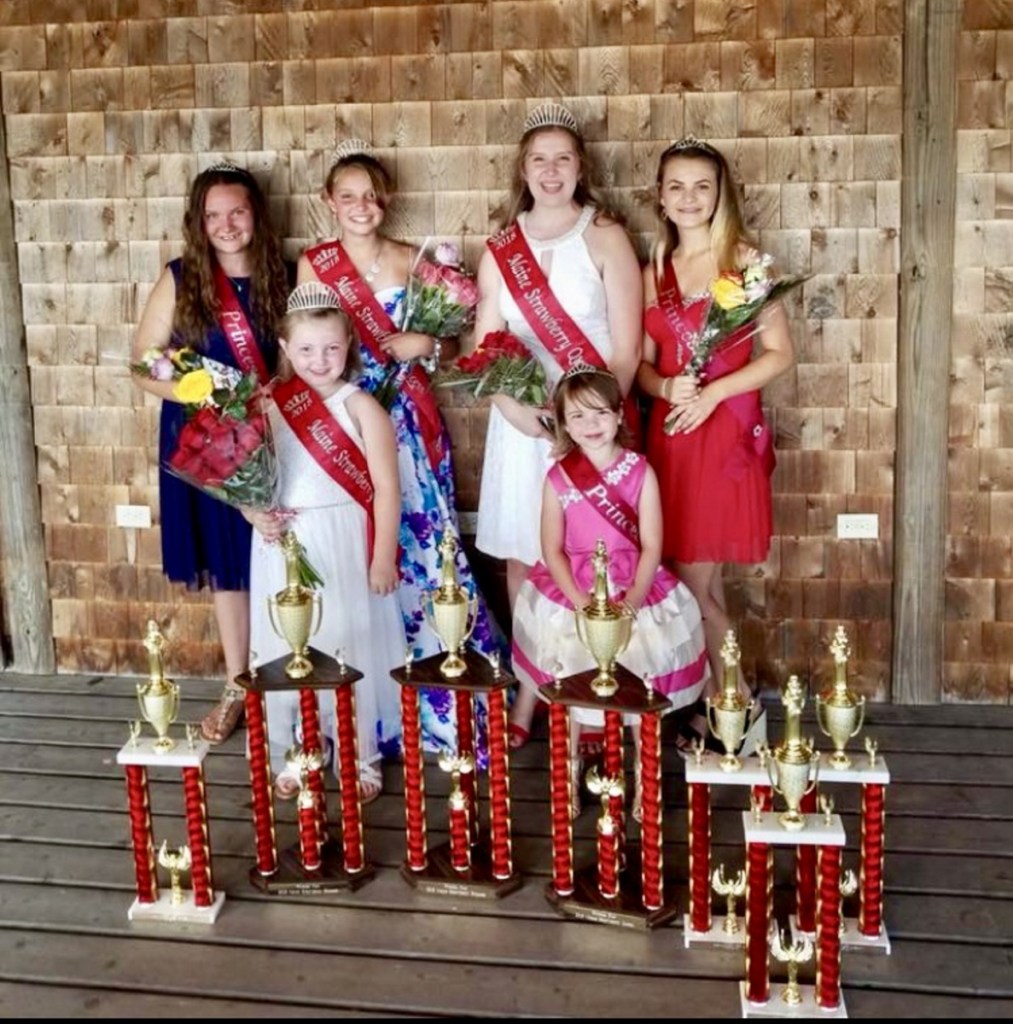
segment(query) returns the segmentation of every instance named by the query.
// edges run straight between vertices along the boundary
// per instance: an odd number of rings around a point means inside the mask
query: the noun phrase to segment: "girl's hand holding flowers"
[[[669,434],[682,433],[690,433],[702,425],[707,420],[717,407],[720,400],[715,394],[713,386],[708,386],[697,392],[696,396],[684,402],[674,404],[671,412],[665,422],[665,429]]]

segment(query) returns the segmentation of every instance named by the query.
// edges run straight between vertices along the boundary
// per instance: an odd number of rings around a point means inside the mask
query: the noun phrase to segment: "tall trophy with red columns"
[[[213,891],[209,825],[202,764],[211,747],[193,726],[186,726],[186,746],[181,748],[169,733],[179,709],[179,686],[165,677],[163,659],[166,641],[154,620],[148,622],[144,643],[149,659],[149,681],[136,687],[142,719],[151,725],[156,737],[142,736],[142,721],[131,723],[129,740],[117,754],[117,763],[125,767],[137,896],[127,915],[132,920],[161,920],[206,923],[214,923],[224,902],[224,893]],[[168,854],[166,841],[157,863],[171,871],[172,891],[168,895],[159,893],[148,777],[148,769],[154,765],[181,769],[185,803],[188,845],[180,846],[178,855]],[[183,890],[178,878],[185,869],[191,872],[192,889]]]
[[[373,869],[365,857],[359,777],[354,687],[363,674],[345,663],[339,651],[336,659],[307,645],[320,620],[320,596],[300,583],[299,558],[302,550],[291,531],[281,541],[286,563],[286,587],[268,599],[272,625],[291,647],[291,656],[283,656],[239,676],[236,681],[244,688],[256,861],[249,879],[260,890],[283,895],[315,894],[357,888],[372,877]],[[265,693],[298,690],[302,745],[292,751],[292,765],[301,782],[298,806],[299,841],[279,855],[269,756]],[[340,841],[328,823],[324,774],[325,760],[316,692],[327,689],[335,691],[337,734],[337,762],[340,784],[341,830]]]
[[[448,530],[438,546],[442,557],[440,586],[424,597],[423,613],[448,652],[414,661],[408,651],[405,665],[390,673],[401,688],[405,785],[406,857],[401,874],[411,886],[432,895],[498,898],[515,891],[522,881],[514,866],[511,835],[506,693],[514,678],[502,670],[498,657],[487,659],[464,646],[474,625],[475,601],[458,583],[455,570],[456,540]],[[457,750],[442,752],[439,766],[452,776],[448,808],[450,840],[430,848],[426,823],[426,800],[419,688],[441,687],[453,691],[457,729]],[[489,758],[489,831],[482,830],[475,775],[476,763],[474,709],[475,696],[484,693],[488,695]]]
[[[578,633],[599,668],[558,679],[541,691],[550,704],[550,786],[552,829],[552,879],[546,889],[546,897],[561,916],[623,927],[653,928],[672,920],[677,911],[674,894],[664,892],[660,722],[670,703],[615,660],[628,644],[633,623],[629,610],[608,598],[606,549],[599,541],[593,560],[595,580],[589,604],[577,611]],[[590,772],[587,785],[603,802],[597,829],[596,864],[575,869],[572,824],[573,786],[580,783],[571,766],[569,708],[589,708],[605,713],[604,770]],[[627,851],[622,732],[624,714],[641,717],[640,779],[642,820],[640,852]]]

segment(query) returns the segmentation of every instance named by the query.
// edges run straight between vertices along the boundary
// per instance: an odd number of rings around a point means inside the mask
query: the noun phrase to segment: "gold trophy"
[[[455,560],[457,542],[451,531],[446,530],[438,547],[441,555],[441,585],[423,595],[422,610],[428,624],[446,648],[448,655],[439,668],[441,673],[447,679],[457,679],[466,672],[466,664],[460,655],[463,644],[469,639],[477,621],[477,595],[469,595],[457,582]]]
[[[786,712],[784,741],[776,748],[767,764],[767,768],[772,787],[785,799],[789,809],[779,816],[779,822],[787,831],[799,831],[805,827],[805,818],[799,810],[802,797],[810,792],[817,784],[819,760],[812,741],[801,739],[801,714],[806,699],[799,677],[793,675],[789,679],[781,698]]]
[[[835,749],[828,762],[834,768],[845,769],[851,766],[851,760],[845,752],[846,742],[858,734],[864,722],[865,697],[855,695],[848,687],[846,674],[850,648],[844,626],[838,626],[830,648],[835,664],[835,680],[832,688],[816,697],[817,722],[821,731],[831,739]]]
[[[307,644],[309,637],[315,634],[319,628],[322,611],[320,593],[300,584],[299,563],[302,548],[293,531],[286,531],[281,538],[280,545],[285,558],[286,586],[274,595],[268,597],[269,618],[275,633],[289,644],[294,656],[285,666],[285,674],[292,679],[304,679],[312,673],[314,667],[308,657]]]
[[[754,702],[742,696],[738,687],[740,650],[733,630],[728,630],[721,648],[721,655],[724,665],[724,675],[721,696],[716,700],[706,699],[707,716],[708,724],[714,736],[718,738],[724,747],[726,753],[719,763],[722,770],[730,773],[741,770],[742,764],[737,755],[746,734],[747,721]]]
[[[137,684],[136,689],[141,715],[154,729],[158,737],[154,744],[154,750],[158,753],[166,753],[175,747],[175,741],[168,736],[169,727],[175,720],[179,712],[180,689],[178,685],[165,678],[163,668],[163,654],[167,643],[155,620],[149,620],[145,637],[143,642],[149,657],[149,679],[147,683]]]
[[[595,695],[601,698],[611,697],[618,690],[618,682],[612,674],[616,659],[629,645],[633,624],[633,614],[631,610],[610,599],[608,593],[608,557],[603,539],[598,539],[592,561],[595,575],[590,602],[575,612],[578,637],[591,654],[599,670],[591,685]]]
[[[189,847],[185,845],[171,851],[167,848],[167,841],[163,841],[158,854],[158,864],[170,871],[171,899],[171,904],[175,906],[183,905],[185,898],[180,879],[182,874],[191,868],[191,853]]]
[[[439,755],[438,762],[440,769],[451,774],[451,792],[448,798],[448,802],[452,810],[459,811],[468,809],[468,801],[461,784],[461,776],[473,773],[475,766],[475,758],[469,754],[458,755],[445,748]]]
[[[300,787],[298,801],[298,807],[314,807],[316,802],[316,796],[309,785],[309,772],[322,770],[324,763],[324,758],[321,750],[313,750],[307,751],[300,745],[295,745],[287,750],[285,756],[286,769],[298,778]]]
[[[746,888],[746,871],[742,868],[733,879],[726,879],[723,863],[713,872],[711,882],[712,887],[717,894],[726,897],[726,913],[723,928],[724,933],[728,935],[736,935],[740,930],[740,926],[736,911],[735,902],[745,894]]]
[[[798,981],[799,966],[812,958],[814,950],[811,940],[802,933],[791,945],[786,945],[779,928],[775,928],[771,944],[771,951],[776,959],[787,964],[788,976],[786,987],[782,990],[781,999],[788,1006],[799,1006],[803,1000]]]

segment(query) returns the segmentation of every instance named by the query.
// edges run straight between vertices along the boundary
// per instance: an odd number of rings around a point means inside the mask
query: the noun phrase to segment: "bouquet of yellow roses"
[[[770,277],[770,270],[773,260],[768,253],[737,271],[725,271],[710,284],[707,300],[709,304],[700,328],[694,333],[690,343],[691,355],[683,370],[684,374],[702,379],[706,377],[706,366],[717,348],[732,334],[748,324],[752,328],[738,339],[736,344],[751,341],[760,330],[758,316],[764,308],[807,280],[807,275],[788,275],[781,277]],[[675,415],[675,410],[665,420],[664,428],[667,433],[672,433]]]

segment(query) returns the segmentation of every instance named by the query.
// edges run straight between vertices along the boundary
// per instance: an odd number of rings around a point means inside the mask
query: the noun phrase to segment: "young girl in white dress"
[[[635,615],[629,646],[616,660],[668,698],[672,709],[687,706],[698,698],[710,673],[699,607],[687,587],[661,565],[662,517],[657,479],[644,456],[625,447],[630,435],[620,416],[622,398],[618,381],[609,371],[579,366],[562,377],[554,398],[558,461],[551,467],[542,489],[541,542],[545,560],[534,567],[518,592],[513,623],[513,670],[531,700],[552,680],[595,668],[594,659],[578,637],[574,609],[587,606],[595,579],[596,546],[603,542],[607,556],[610,598],[627,603]],[[579,722],[601,727],[602,712],[573,708],[570,712],[575,734]],[[640,789],[638,784],[633,801],[633,816],[639,821]],[[639,718],[633,717],[633,739],[639,748]],[[580,774],[580,758],[574,758],[574,773]]]
[[[288,644],[275,634],[268,617],[268,597],[285,587],[285,561],[275,542],[286,528],[294,531],[323,580],[321,625],[309,644],[333,657],[339,649],[346,662],[365,674],[355,687],[362,801],[374,800],[381,790],[380,742],[399,736],[399,694],[388,672],[404,661],[405,634],[398,600],[397,543],[400,505],[395,438],[390,419],[379,404],[349,381],[358,364],[355,335],[335,293],[320,283],[301,284],[291,295],[278,340],[292,375],[275,386],[271,418],[280,476],[280,505],[296,515],[252,511],[248,516],[255,528],[251,573],[251,635],[258,665],[289,653]],[[299,693],[295,683],[292,690],[267,693],[269,743],[276,795],[287,800],[298,793],[298,779],[284,768],[284,753],[297,740]],[[320,690],[321,728],[337,754],[333,690]],[[368,471],[368,485],[362,485],[362,475],[342,476],[341,467],[356,461]],[[312,420],[294,418],[290,412],[313,402]],[[323,424],[329,433],[322,448],[311,443]],[[328,449],[353,457],[327,460],[320,455]]]

